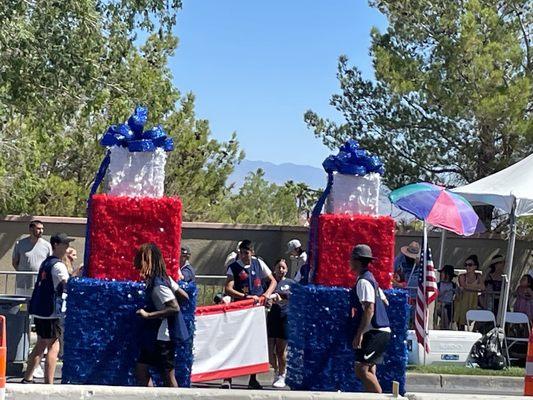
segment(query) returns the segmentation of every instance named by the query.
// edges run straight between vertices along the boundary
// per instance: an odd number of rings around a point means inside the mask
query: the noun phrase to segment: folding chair
[[[531,330],[530,322],[528,317],[526,314],[518,312],[507,312],[505,319],[505,325],[523,325],[527,326],[526,336],[518,337],[510,336],[506,335],[506,342],[508,350],[513,346],[519,343],[525,343],[527,344],[529,340],[528,335]],[[527,349],[524,355],[526,355]]]
[[[472,331],[473,329],[473,323],[470,327],[471,322],[489,322],[493,324],[493,327],[496,327],[496,321],[494,313],[490,311],[486,310],[469,310],[466,314],[467,325],[469,330]]]

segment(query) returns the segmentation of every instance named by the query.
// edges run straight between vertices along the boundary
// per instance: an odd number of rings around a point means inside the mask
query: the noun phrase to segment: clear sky
[[[169,61],[175,84],[182,93],[192,91],[196,96],[197,117],[208,119],[215,138],[226,141],[235,130],[247,159],[270,161],[278,164],[283,162],[319,166],[330,152],[303,122],[303,113],[310,108],[321,115],[339,120],[340,116],[329,104],[330,95],[338,91],[336,68],[339,54],[347,54],[351,64],[358,66],[366,77],[372,77],[372,64],[368,53],[371,26],[385,29],[386,19],[376,10],[370,8],[365,0],[293,0],[260,2],[253,0],[183,0],[183,10],[178,14],[177,33],[180,43],[175,56]]]

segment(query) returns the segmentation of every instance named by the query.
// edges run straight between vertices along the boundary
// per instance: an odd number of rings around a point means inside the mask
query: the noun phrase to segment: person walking
[[[353,337],[352,345],[355,350],[355,374],[362,382],[366,392],[382,393],[382,389],[376,375],[376,365],[382,363],[384,354],[389,344],[391,333],[390,324],[386,310],[387,300],[383,292],[379,287],[373,275],[368,268],[369,264],[375,259],[369,246],[365,244],[358,244],[353,248],[350,259],[350,268],[358,276],[357,281],[350,293],[351,298],[353,325],[355,333]]]
[[[186,327],[180,308],[179,301],[188,301],[188,295],[167,273],[165,263],[160,249],[154,243],[146,243],[141,245],[134,259],[134,266],[139,272],[146,285],[145,293],[147,307],[137,310],[137,314],[142,318],[141,348],[136,367],[137,380],[141,386],[152,386],[150,367],[157,369],[161,374],[164,386],[177,388],[178,384],[175,375],[175,359],[176,343],[189,339],[189,333]]]
[[[35,327],[38,339],[32,351],[28,357],[28,365],[21,383],[33,383],[34,370],[40,362],[46,350],[45,369],[44,379],[46,384],[53,384],[59,349],[59,338],[61,334],[61,326],[60,319],[64,317],[66,290],[66,286],[69,276],[67,268],[61,260],[65,256],[68,246],[74,239],[69,237],[64,233],[59,233],[51,236],[52,255],[46,258],[41,265],[29,305],[29,313],[34,316]]]

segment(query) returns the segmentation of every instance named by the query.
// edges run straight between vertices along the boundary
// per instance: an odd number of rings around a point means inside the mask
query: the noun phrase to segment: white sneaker
[[[283,388],[286,386],[285,381],[285,375],[279,375],[277,379],[273,384],[273,387],[278,388]]]
[[[279,376],[278,371],[276,370],[273,371],[273,377],[272,384],[273,386],[274,382],[276,382]]]
[[[33,375],[34,378],[44,378],[44,367],[41,366],[41,363],[39,363],[35,368]]]

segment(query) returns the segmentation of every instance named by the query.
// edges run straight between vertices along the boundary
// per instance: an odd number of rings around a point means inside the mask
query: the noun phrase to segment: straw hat
[[[400,248],[401,253],[405,255],[407,257],[414,259],[416,259],[420,257],[420,245],[418,242],[414,241],[407,246],[404,246]]]

